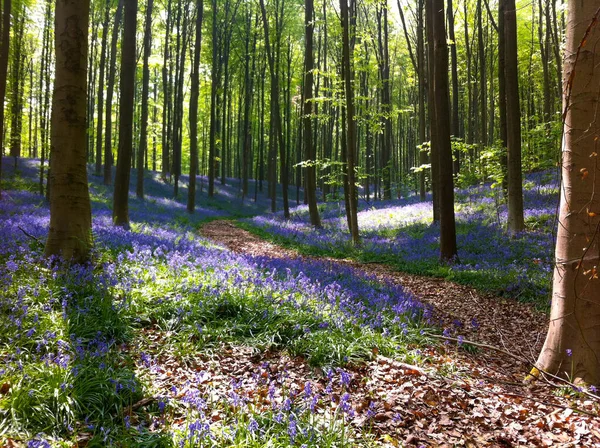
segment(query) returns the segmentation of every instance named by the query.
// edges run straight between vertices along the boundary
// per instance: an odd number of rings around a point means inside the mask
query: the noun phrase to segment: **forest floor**
[[[368,420],[359,412],[353,424],[359,427],[367,427],[390,446],[486,446],[501,447],[524,446],[600,446],[600,425],[598,402],[587,398],[568,385],[539,380],[528,382],[524,380],[542,344],[547,328],[547,316],[530,305],[480,292],[470,287],[456,284],[445,280],[401,273],[384,264],[356,262],[352,260],[326,259],[333,264],[343,264],[381,280],[400,285],[425,305],[430,307],[437,326],[446,328],[438,346],[426,349],[425,364],[414,366],[376,355],[368,364],[349,367],[354,375],[353,394],[358,412],[375,400],[384,403]],[[235,252],[257,259],[312,259],[263,240],[227,220],[216,220],[204,225],[200,230],[203,236]],[[311,370],[302,359],[294,359],[295,368],[301,377]]]

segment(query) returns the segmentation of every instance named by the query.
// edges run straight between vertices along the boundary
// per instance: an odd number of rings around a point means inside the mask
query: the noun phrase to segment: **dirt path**
[[[441,279],[407,274],[396,271],[385,265],[373,263],[360,263],[355,261],[325,258],[333,263],[345,264],[353,267],[359,271],[402,286],[407,291],[418,297],[421,302],[432,306],[443,328],[451,328],[452,333],[459,334],[468,339],[496,346],[517,354],[529,360],[534,360],[543,342],[543,338],[547,330],[547,319],[545,315],[522,303],[482,293],[470,287],[457,284]],[[203,236],[224,245],[232,251],[252,256],[278,258],[298,258],[313,259],[317,257],[305,257],[292,250],[286,249],[263,240],[229,221],[217,220],[203,226],[201,232]]]
[[[600,410],[597,403],[557,396],[556,390],[542,382],[525,385],[523,379],[541,346],[547,327],[547,317],[527,305],[481,293],[471,288],[443,280],[400,273],[384,265],[359,263],[351,260],[327,259],[333,263],[350,265],[358,271],[399,285],[416,296],[422,303],[431,305],[442,326],[468,339],[500,348],[528,360],[522,362],[498,351],[482,350],[473,355],[456,348],[456,344],[423,350],[430,361],[424,370],[413,370],[405,365],[380,357],[355,370],[358,379],[355,396],[363,396],[356,410],[375,399],[384,404],[370,424],[383,439],[390,435],[392,442],[385,446],[424,446],[428,447],[465,446],[469,447],[558,446],[600,446],[600,420],[584,413],[573,412],[572,406],[595,414]],[[314,259],[265,241],[227,221],[219,220],[205,225],[201,230],[202,235],[236,252],[255,257]],[[365,422],[359,420],[352,422],[359,426]]]

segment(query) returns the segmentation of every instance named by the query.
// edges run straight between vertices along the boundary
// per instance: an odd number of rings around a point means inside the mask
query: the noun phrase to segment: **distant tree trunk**
[[[218,113],[217,108],[217,103],[220,74],[219,39],[217,19],[217,0],[212,0],[212,57],[211,80],[211,93],[210,116],[209,145],[208,176],[208,197],[214,197],[214,186],[216,166],[216,150],[217,128]]]
[[[388,36],[387,1],[386,0],[378,14],[378,29],[379,65],[380,78],[382,83],[381,94],[381,108],[383,116],[383,131],[381,135],[381,166],[383,185],[383,198],[387,200],[391,199],[392,160],[391,156],[392,150],[392,124],[391,115],[392,109],[390,79],[390,72]]]
[[[447,10],[448,32],[448,38],[451,43],[450,45],[451,61],[452,85],[452,107],[451,134],[456,138],[461,138],[460,128],[459,107],[459,89],[457,51],[455,32],[453,2],[452,0],[448,0]],[[460,153],[458,149],[453,152],[453,169],[454,175],[458,175],[460,170]]]
[[[265,40],[265,49],[270,70],[271,84],[271,100],[272,116],[274,123],[270,123],[273,131],[274,143],[274,148],[279,147],[281,179],[284,214],[284,219],[289,219],[290,215],[289,211],[288,192],[288,176],[286,158],[286,151],[283,134],[282,123],[279,100],[279,78],[275,63],[275,55],[271,48],[270,41],[269,25],[264,0],[260,0],[260,4],[263,21]]]
[[[449,103],[448,74],[448,51],[445,26],[444,7],[444,0],[430,0],[433,13],[433,33],[434,59],[433,63],[434,77],[434,109],[436,128],[436,137],[440,182],[440,259],[444,262],[451,262],[456,261],[457,253],[455,216],[454,211],[454,192],[452,166],[452,151],[449,121],[445,117],[450,116]]]
[[[348,197],[350,228],[353,244],[360,245],[360,240],[357,216],[357,204],[355,170],[356,138],[356,128],[354,98],[353,83],[353,72],[351,63],[350,26],[350,20],[349,9],[347,0],[340,0],[340,7],[342,27],[342,70],[346,102],[346,117],[347,133],[346,142]]]
[[[11,76],[11,118],[10,155],[15,158],[15,168],[17,163],[17,159],[21,157],[22,141],[21,137],[22,125],[22,114],[23,92],[22,83],[23,73],[23,45],[24,25],[25,15],[24,6],[21,5],[13,16],[13,37],[12,42],[13,46]]]
[[[252,49],[250,49],[251,19],[250,11],[248,11],[246,21],[246,33],[245,52],[246,50],[245,58],[244,75],[245,83],[244,106],[244,113],[242,137],[242,161],[241,165],[242,177],[242,200],[244,200],[248,194],[248,180],[252,162],[250,156],[252,145],[252,125],[251,121],[252,103],[254,83],[254,75],[256,59],[255,53],[256,49],[256,35],[252,33]]]
[[[483,31],[483,17],[482,0],[477,0],[477,39],[478,47],[479,67],[480,101],[480,134],[480,142],[482,147],[486,147],[488,143],[487,138],[488,134],[487,125],[487,83],[486,66],[485,49]]]
[[[51,157],[52,172],[50,176],[50,226],[45,248],[45,256],[56,255],[75,262],[83,262],[89,259],[92,244],[91,221],[91,209],[86,170],[86,119],[87,105],[86,101],[89,10],[89,0],[60,0],[56,2],[55,19],[56,64],[52,114]]]
[[[537,362],[537,368],[568,379],[576,384],[582,382],[600,387],[600,339],[598,331],[600,324],[600,281],[597,274],[597,266],[600,253],[597,233],[600,222],[600,200],[596,192],[598,163],[597,140],[600,130],[596,115],[600,77],[597,63],[600,51],[595,43],[600,39],[600,10],[597,2],[576,0],[569,0],[566,46],[563,74],[564,139],[562,157],[562,180],[558,230],[556,246],[552,304],[548,334]]]
[[[153,0],[147,0],[144,37],[144,47],[143,66],[141,118],[140,140],[137,157],[137,171],[136,194],[138,198],[144,199],[144,158],[148,151],[148,136],[149,102],[149,85],[150,79],[149,60],[152,49],[152,22]]]
[[[136,58],[137,0],[127,0],[124,13],[124,23],[121,66],[119,129],[119,138],[117,166],[115,181],[113,209],[113,223],[118,226],[129,227],[129,217],[128,202],[132,147],[133,141],[133,124]]]
[[[101,51],[99,73],[98,102],[98,111],[96,139],[95,164],[95,175],[100,176],[102,173],[102,133],[103,125],[104,103],[104,97],[106,57],[109,24],[111,0],[106,0],[105,16],[103,26],[101,46]]]
[[[418,82],[419,125],[419,145],[423,145],[426,140],[426,116],[425,99],[427,95],[426,69],[425,62],[424,26],[423,21],[424,0],[419,0],[417,15],[417,48]],[[419,152],[419,160],[421,168],[419,176],[419,184],[420,200],[425,202],[426,196],[425,169],[422,167],[428,163],[427,151],[421,149]]]
[[[505,51],[506,105],[506,111],[508,158],[508,230],[511,235],[523,231],[525,227],[524,221],[521,155],[521,129],[519,91],[517,31],[515,0],[505,0],[505,40],[506,46]]]
[[[428,99],[430,138],[431,181],[433,201],[433,218],[434,222],[440,222],[440,181],[439,150],[437,132],[437,124],[435,112],[435,93],[434,89],[435,81],[435,61],[434,42],[435,38],[434,33],[434,16],[435,16],[433,0],[425,0],[426,31],[427,33],[428,81]]]
[[[506,96],[506,80],[505,71],[506,49],[505,22],[506,18],[505,9],[505,0],[500,0],[498,14],[498,56],[499,106],[500,120],[499,118],[500,127],[499,134],[502,147],[502,152],[500,159],[502,170],[502,182],[503,190],[506,196],[508,189],[508,166],[507,143]]]
[[[305,169],[306,183],[306,193],[309,208],[309,212],[311,224],[316,227],[321,227],[321,223],[317,204],[316,189],[316,156],[312,138],[313,103],[312,99],[313,95],[314,63],[313,46],[314,24],[313,16],[314,14],[314,7],[313,0],[305,0],[305,52],[304,83],[303,124],[304,160],[307,164]]]
[[[171,141],[170,130],[170,106],[171,102],[170,93],[170,79],[169,72],[170,50],[171,16],[171,11],[172,1],[168,0],[166,11],[165,38],[164,43],[162,75],[163,87],[163,105],[162,128],[162,141],[161,174],[163,181],[166,181],[170,172],[170,145]]]
[[[45,193],[44,178],[44,168],[48,150],[48,121],[48,112],[50,108],[50,70],[52,46],[51,44],[52,12],[52,8],[53,0],[47,0],[44,22],[42,58],[40,66],[39,85],[40,123],[40,137],[41,155],[39,177],[39,192],[43,197]]]
[[[124,5],[124,0],[119,0],[113,26],[111,41],[111,50],[109,69],[109,74],[107,82],[106,113],[106,123],[104,153],[104,184],[109,186],[112,182],[112,177],[113,155],[112,149],[113,145],[112,138],[112,114],[113,110],[112,105],[116,72],[116,65],[117,47],[119,35],[119,31]]]
[[[199,91],[200,83],[199,79],[200,61],[202,37],[203,9],[203,0],[196,0],[196,12],[195,35],[194,54],[192,70],[190,106],[189,105],[190,128],[190,160],[187,211],[192,214],[195,210],[196,194],[196,178],[198,171],[198,134],[197,130],[198,124],[198,109]]]
[[[11,0],[4,0],[3,4],[2,19],[2,39],[0,47],[0,199],[2,196],[1,180],[2,166],[2,159],[4,155],[4,131],[5,101],[9,54],[10,44],[9,46],[10,36],[10,18],[12,6]]]

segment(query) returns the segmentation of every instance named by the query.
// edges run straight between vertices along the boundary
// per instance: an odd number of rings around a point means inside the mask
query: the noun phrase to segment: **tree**
[[[504,67],[506,103],[507,146],[508,196],[508,232],[513,235],[524,230],[525,226],[524,222],[521,153],[521,119],[519,92],[518,58],[517,47],[517,32],[515,0],[503,0],[505,4],[504,18],[505,48],[505,62]]]
[[[444,0],[430,0],[433,17],[433,43],[434,57],[433,66],[434,76],[433,99],[436,130],[437,155],[439,166],[439,188],[440,198],[439,202],[440,222],[440,261],[450,262],[455,260],[457,256],[456,231],[454,208],[454,194],[451,138],[449,120],[446,118],[450,116],[448,80],[448,50],[445,27],[444,6]]]
[[[126,0],[124,11],[124,25],[122,49],[120,93],[120,113],[119,140],[117,166],[115,181],[113,208],[113,220],[115,225],[129,227],[129,221],[128,204],[133,134],[134,92],[136,65],[136,37],[137,15],[137,0]]]
[[[353,72],[351,63],[350,38],[350,17],[348,4],[347,0],[340,0],[340,5],[342,32],[342,72],[344,84],[346,104],[345,106],[347,131],[346,138],[347,180],[348,184],[346,205],[348,206],[349,229],[354,244],[360,244],[360,240],[357,216],[357,204],[355,170],[356,138],[356,128],[354,98],[353,83]]]
[[[45,249],[45,256],[57,255],[76,262],[85,262],[89,257],[92,245],[91,222],[91,209],[86,170],[86,150],[87,130],[86,121],[87,101],[86,96],[87,80],[88,27],[90,3],[84,0],[58,0],[56,4],[55,17],[55,34],[56,62],[51,127],[50,221],[50,227]]]
[[[150,79],[149,60],[152,48],[152,13],[154,0],[147,0],[146,9],[144,40],[143,73],[142,88],[142,106],[141,117],[140,142],[137,157],[137,171],[136,196],[143,199],[144,195],[144,157],[147,153],[148,149],[148,130],[149,100],[149,85]]]
[[[312,128],[313,112],[313,103],[312,99],[313,93],[314,64],[313,45],[314,23],[313,17],[314,11],[314,5],[312,0],[305,0],[305,51],[304,88],[303,119],[303,134],[306,180],[306,192],[311,224],[316,227],[320,227],[321,225],[316,196],[316,157],[314,145],[312,139],[313,132]]]
[[[106,0],[105,14],[102,33],[101,50],[99,73],[98,102],[98,113],[96,139],[95,166],[95,175],[100,176],[102,169],[102,133],[103,125],[104,103],[104,87],[106,63],[106,52],[108,37],[108,33],[110,12],[111,0]]]
[[[120,27],[124,4],[124,0],[118,0],[118,4],[113,26],[111,41],[109,72],[107,83],[106,112],[106,121],[104,156],[104,184],[109,186],[112,182],[112,177],[113,155],[112,149],[113,145],[112,140],[112,115],[113,111],[112,104],[116,72],[116,65],[117,47]]]
[[[600,283],[597,270],[600,247],[598,232],[600,225],[600,200],[596,194],[598,165],[597,142],[600,126],[596,119],[600,80],[600,71],[597,66],[600,50],[595,44],[600,38],[600,10],[597,2],[569,0],[566,45],[563,73],[564,140],[562,154],[562,178],[558,233],[556,243],[552,304],[548,334],[536,365],[538,369],[566,377],[575,382],[582,381],[596,385],[600,384]]]
[[[196,192],[196,178],[198,170],[198,144],[197,139],[199,87],[200,56],[202,33],[203,11],[203,0],[197,0],[196,7],[195,41],[192,73],[191,94],[189,111],[190,127],[190,161],[189,180],[187,209],[189,213],[193,213],[195,208]]]
[[[271,126],[272,130],[273,143],[272,147],[278,146],[279,150],[280,162],[281,180],[284,214],[285,220],[290,218],[288,198],[288,176],[286,158],[286,151],[283,134],[279,97],[279,80],[278,71],[276,65],[274,50],[271,48],[269,26],[264,0],[260,0],[260,6],[262,15],[265,38],[265,50],[267,54],[267,59],[270,72],[271,88],[271,115],[274,121]],[[275,188],[274,175],[269,185],[273,184],[272,188]],[[274,163],[272,169],[275,170]],[[278,33],[281,30],[277,29]]]
[[[5,105],[5,100],[7,79],[8,61],[9,57],[10,23],[10,17],[12,6],[11,0],[4,0],[3,4],[2,21],[2,40],[0,46],[0,199],[2,195],[1,181],[2,163],[2,159],[4,155],[4,127]]]

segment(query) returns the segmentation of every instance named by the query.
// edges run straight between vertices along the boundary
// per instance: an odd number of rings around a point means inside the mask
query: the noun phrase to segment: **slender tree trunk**
[[[140,140],[137,157],[137,173],[136,194],[138,198],[144,199],[144,158],[148,151],[148,135],[149,99],[149,85],[150,79],[149,60],[152,49],[152,24],[153,0],[147,0],[146,9],[144,40],[144,45],[142,91],[142,102]]]
[[[428,103],[430,131],[430,150],[431,172],[431,179],[433,202],[433,219],[435,223],[440,221],[440,182],[439,150],[437,132],[438,129],[435,112],[435,93],[434,89],[435,81],[435,61],[434,42],[435,38],[434,33],[434,16],[435,16],[433,0],[425,0],[426,8],[425,7],[427,39],[428,73]]]
[[[596,193],[598,162],[596,137],[600,132],[600,126],[596,119],[600,73],[597,66],[599,51],[596,44],[600,38],[598,2],[568,0],[568,18],[563,80],[564,138],[562,158],[562,178],[558,233],[556,247],[552,305],[549,330],[537,363],[537,368],[559,375],[576,383],[582,381],[595,386],[600,386],[600,281],[597,276],[597,266],[600,253],[597,233],[600,222],[600,201]]]
[[[101,51],[99,73],[98,102],[98,113],[96,139],[95,164],[95,175],[100,176],[102,173],[102,133],[103,125],[104,103],[104,97],[106,57],[108,34],[111,1],[107,0],[106,4],[105,15],[103,26],[101,47]]]
[[[195,35],[194,54],[192,70],[191,89],[191,93],[189,110],[190,128],[190,160],[187,211],[192,214],[195,210],[196,194],[196,178],[198,170],[198,134],[197,130],[198,124],[198,108],[200,81],[199,78],[201,47],[202,39],[203,7],[203,0],[196,0],[196,12]]]
[[[133,140],[133,121],[136,63],[136,44],[137,0],[127,0],[124,12],[124,24],[122,50],[120,92],[120,108],[119,145],[114,193],[113,212],[113,223],[118,226],[129,227],[129,216],[128,203],[132,148]]]
[[[455,25],[453,5],[453,0],[448,0],[447,11],[448,33],[448,40],[452,43],[450,44],[451,62],[452,84],[452,107],[451,134],[456,138],[461,138],[460,129],[459,106],[459,89],[457,51],[455,32]],[[460,153],[458,149],[453,152],[453,169],[454,175],[458,175],[460,168]]]
[[[521,156],[521,123],[519,91],[517,31],[515,0],[505,0],[505,45],[506,112],[508,159],[508,232],[513,235],[524,230],[525,226],[524,222]]]
[[[3,4],[2,19],[2,39],[0,47],[0,199],[2,196],[1,180],[2,166],[2,161],[4,154],[4,129],[5,103],[7,76],[10,44],[10,18],[12,6],[11,0],[4,0]]]
[[[313,0],[305,0],[305,56],[304,79],[303,125],[304,160],[306,164],[305,172],[306,180],[306,193],[309,208],[309,212],[311,224],[316,227],[321,227],[321,223],[317,204],[316,189],[316,156],[312,138],[313,103],[312,98],[313,93],[314,65],[313,45],[314,25],[314,7]]]
[[[212,58],[211,81],[211,94],[210,117],[209,144],[208,177],[208,197],[214,197],[214,186],[216,166],[216,149],[217,127],[218,114],[217,107],[217,100],[220,74],[219,76],[220,68],[219,45],[217,17],[217,0],[212,0]]]
[[[506,100],[505,54],[506,50],[505,22],[506,18],[505,11],[505,0],[499,0],[498,19],[498,62],[499,110],[500,116],[499,121],[500,127],[499,131],[500,141],[502,148],[500,159],[502,170],[502,183],[504,194],[507,195],[508,191],[508,165],[507,142]]]
[[[356,186],[355,173],[356,135],[356,128],[354,98],[353,83],[353,73],[351,61],[350,32],[350,20],[349,9],[347,0],[340,0],[340,5],[342,28],[342,70],[346,102],[346,118],[347,132],[346,143],[348,194],[349,217],[350,223],[350,231],[353,243],[357,245],[360,244],[360,240],[357,216],[357,203],[355,191]]]
[[[85,262],[89,257],[92,244],[91,221],[91,209],[86,170],[86,147],[87,133],[86,118],[87,106],[86,102],[89,10],[89,0],[60,0],[56,2],[55,18],[56,66],[52,113],[51,158],[52,172],[50,176],[50,226],[45,248],[45,256],[57,255],[76,262]]]
[[[426,69],[425,62],[424,27],[423,20],[424,0],[419,0],[417,15],[417,50],[418,72],[418,93],[419,115],[419,144],[422,145],[426,142],[426,116],[425,99],[427,95]],[[420,200],[425,202],[426,196],[425,169],[423,168],[428,162],[427,152],[422,148],[419,152],[419,160],[421,168],[419,176],[419,184]]]
[[[166,11],[165,35],[162,73],[163,89],[163,105],[162,128],[162,137],[161,174],[163,181],[167,181],[170,171],[170,145],[171,141],[170,130],[170,117],[169,117],[171,98],[170,97],[170,79],[169,74],[170,52],[171,15],[171,9],[172,1],[168,0]]]
[[[270,70],[271,80],[271,106],[273,110],[272,116],[275,122],[271,124],[275,141],[275,147],[279,147],[282,190],[284,217],[286,220],[290,218],[288,196],[288,176],[286,158],[286,152],[283,135],[281,114],[279,100],[279,79],[275,62],[275,55],[271,48],[270,41],[269,25],[264,0],[260,0],[260,4],[263,21],[265,40],[265,49]]]
[[[113,153],[112,150],[113,146],[112,137],[112,116],[113,110],[112,106],[115,80],[116,74],[116,66],[117,46],[118,42],[120,25],[123,12],[124,0],[119,0],[115,16],[111,40],[111,50],[109,69],[109,74],[107,82],[106,113],[106,123],[104,153],[104,184],[109,186],[112,182]]]

